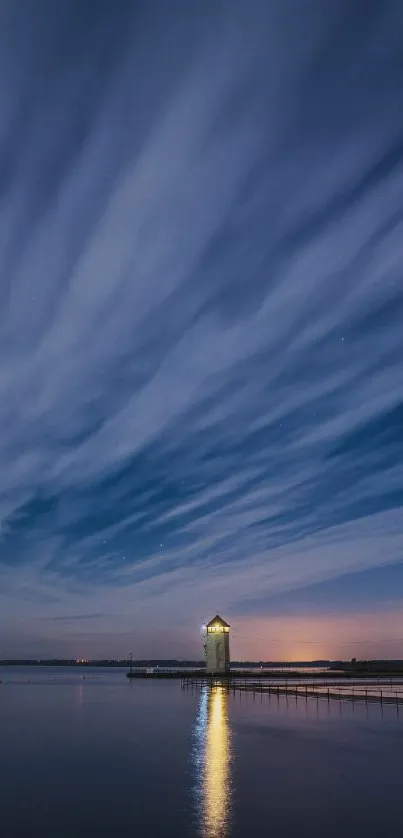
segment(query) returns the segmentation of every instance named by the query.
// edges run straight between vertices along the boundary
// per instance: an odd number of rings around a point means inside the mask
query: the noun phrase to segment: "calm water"
[[[0,810],[0,838],[19,836],[49,836],[53,838],[132,835],[163,838],[200,835],[209,838],[236,838],[254,836],[309,836],[313,838],[349,835],[382,838],[400,835],[403,764],[403,709],[399,716],[396,707],[332,702],[281,698],[242,693],[229,696],[221,690],[181,690],[180,682],[127,681],[122,670],[0,669]]]

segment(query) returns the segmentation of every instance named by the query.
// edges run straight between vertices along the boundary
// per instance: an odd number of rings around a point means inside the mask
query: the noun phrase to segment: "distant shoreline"
[[[205,664],[203,660],[198,661],[192,660],[187,661],[171,659],[167,660],[159,659],[142,659],[131,661],[127,659],[116,660],[112,659],[89,660],[57,659],[0,659],[0,666],[41,666],[88,667],[128,667],[132,664],[135,668],[151,667],[155,668],[198,669],[204,668]],[[331,661],[295,662],[233,661],[231,666],[235,668],[252,668],[257,669],[264,668],[268,669],[289,668],[297,669],[303,667],[322,668],[332,665]]]
[[[317,678],[326,670],[326,677],[338,677],[341,673],[344,677],[377,676],[403,676],[403,660],[375,660],[332,661],[280,662],[232,661],[231,670],[226,677],[257,677],[266,678],[271,676]],[[175,678],[188,677],[190,671],[196,677],[205,677],[205,661],[162,660],[148,659],[135,660],[125,659],[121,660],[105,659],[92,660],[52,659],[2,659],[0,663],[0,667],[60,667],[76,669],[94,668],[112,668],[129,670],[128,677]]]

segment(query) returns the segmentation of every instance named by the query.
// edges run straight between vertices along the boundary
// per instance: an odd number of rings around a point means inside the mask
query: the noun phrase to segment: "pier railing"
[[[361,678],[358,682],[325,680],[318,682],[306,681],[292,682],[288,680],[272,682],[265,680],[220,679],[220,677],[210,676],[205,679],[186,677],[182,679],[182,688],[200,688],[206,684],[212,687],[220,686],[230,693],[243,692],[295,697],[296,700],[314,698],[318,700],[336,700],[371,703],[392,704],[398,705],[403,704],[403,679],[371,679],[364,682]]]

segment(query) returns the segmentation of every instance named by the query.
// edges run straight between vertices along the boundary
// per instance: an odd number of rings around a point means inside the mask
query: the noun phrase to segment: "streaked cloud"
[[[313,0],[288,12],[284,3],[205,3],[198,11],[179,1],[159,16],[125,1],[111,14],[109,5],[75,0],[57,9],[47,0],[37,2],[34,27],[25,3],[9,1],[0,13],[0,41],[4,67],[0,113],[5,150],[0,223],[0,628],[7,626],[7,650],[28,643],[73,654],[114,653],[136,636],[149,654],[169,654],[158,631],[188,654],[196,654],[199,640],[192,627],[220,609],[235,622],[269,617],[280,605],[288,618],[297,594],[315,599],[313,588],[355,574],[384,570],[401,562],[403,542],[401,429],[403,362],[401,259],[403,158],[399,3],[336,6]],[[66,628],[72,615],[83,622],[93,614],[96,625],[84,651]],[[52,641],[46,623],[61,624]]]

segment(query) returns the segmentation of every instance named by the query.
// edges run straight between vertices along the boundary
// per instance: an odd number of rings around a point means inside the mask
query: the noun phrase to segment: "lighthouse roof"
[[[207,628],[210,627],[218,625],[225,628],[230,628],[229,624],[224,620],[217,614],[208,624],[207,622]]]

